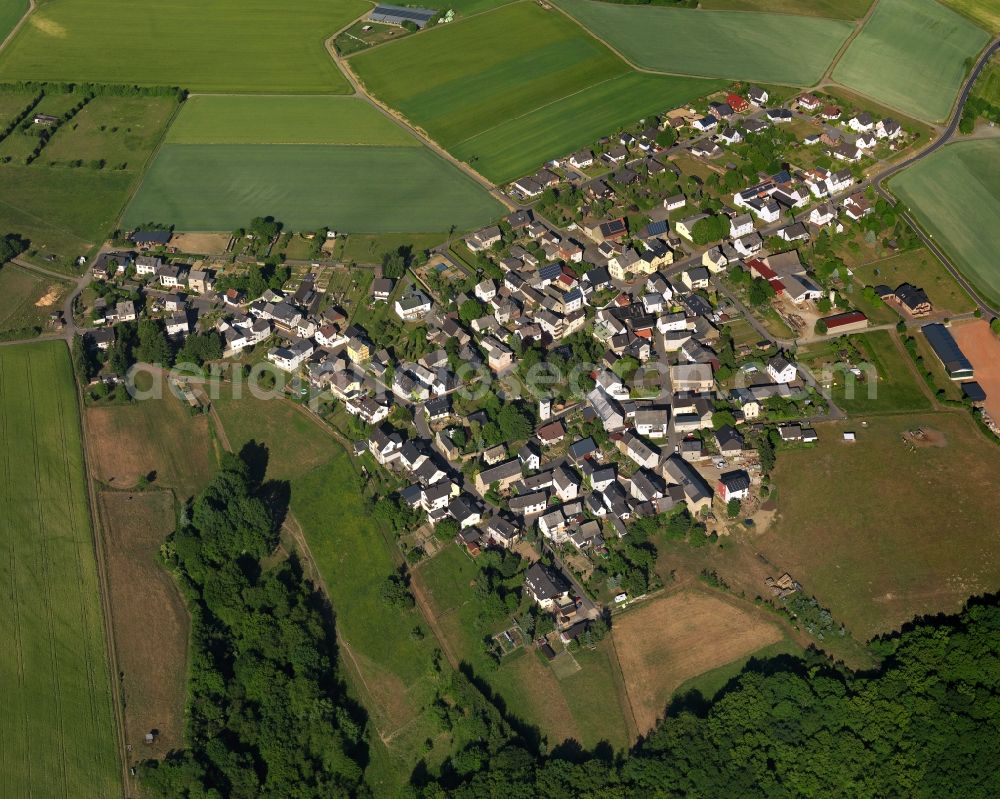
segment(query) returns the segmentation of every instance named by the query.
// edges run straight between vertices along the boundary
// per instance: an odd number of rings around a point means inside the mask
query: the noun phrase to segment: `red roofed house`
[[[752,275],[767,280],[778,296],[782,295],[786,287],[779,278],[776,272],[760,259],[753,258],[746,261],[746,265],[750,271]]]
[[[749,102],[742,97],[734,93],[729,93],[726,98],[726,103],[732,108],[735,113],[742,113],[749,109]]]
[[[852,332],[865,329],[868,325],[868,318],[861,312],[855,310],[834,315],[823,319],[829,333],[843,333]]]

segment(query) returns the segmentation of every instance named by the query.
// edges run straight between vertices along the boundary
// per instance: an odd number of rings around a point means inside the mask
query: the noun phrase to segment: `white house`
[[[737,215],[730,220],[730,237],[735,239],[751,233],[754,230],[753,217],[748,213]]]
[[[856,132],[862,133],[872,131],[874,127],[874,121],[871,115],[867,111],[853,116],[849,119],[847,124],[850,129]]]
[[[779,354],[770,359],[766,367],[767,374],[771,377],[774,382],[778,384],[787,384],[793,382],[797,376],[797,367]]]
[[[891,119],[883,119],[878,122],[875,129],[875,135],[879,138],[893,140],[902,135],[902,130],[899,123]]]
[[[290,372],[295,371],[314,351],[312,343],[303,339],[294,343],[289,347],[276,347],[269,350],[266,357],[282,370]]]
[[[395,300],[394,309],[398,317],[404,321],[414,321],[426,315],[431,309],[431,299],[413,286],[412,288]]]

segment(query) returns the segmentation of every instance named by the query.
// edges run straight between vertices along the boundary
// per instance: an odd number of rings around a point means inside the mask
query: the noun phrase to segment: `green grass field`
[[[356,98],[329,96],[265,96],[204,95],[189,98],[168,133],[166,142],[177,144],[298,144],[419,146],[419,142],[407,131],[369,104]]]
[[[451,152],[494,181],[502,183],[530,172],[549,159],[564,155],[628,124],[678,106],[723,87],[724,82],[682,77],[648,75],[631,71],[555,101],[546,106],[503,121],[452,146]]]
[[[990,234],[996,230],[996,222],[1000,215],[1000,140],[992,139],[951,144],[905,170],[890,181],[891,190],[909,207],[922,226],[929,232],[962,272],[993,305],[1000,305],[1000,267],[997,263],[995,240]]]
[[[70,121],[62,125],[46,146],[39,160],[45,164],[63,164],[78,160],[88,163],[96,159],[104,160],[110,169],[128,168],[141,172],[150,154],[162,136],[164,129],[177,106],[176,100],[164,98],[111,97],[95,97]]]
[[[39,263],[46,263],[45,256],[54,255],[62,266],[71,265],[74,258],[85,253],[115,227],[115,221],[137,175],[127,171],[57,168],[50,168],[37,163],[30,166],[0,165],[0,229],[15,232],[31,240],[31,251],[37,251]]]
[[[349,62],[371,92],[398,110],[442,145],[491,179],[502,183],[536,168],[546,159],[570,151],[617,127],[719,88],[715,83],[638,76],[606,47],[554,10],[544,10],[535,4],[518,3],[354,56]]]
[[[853,41],[833,71],[833,79],[847,86],[916,118],[933,121],[946,120],[966,73],[965,60],[976,55],[988,41],[989,36],[967,19],[932,0],[881,0],[862,31]]]
[[[2,41],[11,31],[24,14],[28,11],[29,5],[27,0],[3,0],[0,3],[0,41]]]
[[[167,0],[163,2],[130,2],[126,0],[48,0],[35,11],[0,56],[0,80],[61,80],[179,86],[201,92],[250,92],[349,93],[349,85],[325,50],[324,39],[370,7],[360,0],[329,0],[321,3],[299,0],[276,4],[260,0],[221,0],[208,4],[194,0]]]
[[[953,314],[971,312],[976,308],[971,299],[935,256],[922,247],[857,267],[852,270],[857,278],[867,285],[876,285],[883,283],[893,288],[904,282],[908,282],[925,290],[936,310],[943,310]]]
[[[273,215],[293,230],[312,230],[325,225],[338,231],[367,233],[442,230],[452,226],[461,231],[481,226],[501,215],[503,207],[470,178],[424,147],[370,147],[307,145],[166,145],[159,153],[123,218],[127,224],[157,221],[172,223],[180,230],[230,231],[258,215]]]
[[[121,797],[114,728],[111,682],[108,673],[75,390],[67,348],[63,342],[0,348],[0,435],[5,444],[0,485],[0,506],[3,510],[3,556],[0,560],[0,635],[4,712],[0,721],[3,761],[0,777],[0,795],[11,797]]]
[[[977,80],[972,93],[973,97],[981,98],[994,105],[1000,106],[1000,56],[994,55]]]
[[[838,19],[858,19],[864,16],[874,0],[703,0],[699,5],[703,8],[711,10],[728,10],[769,12],[797,14]]]
[[[820,441],[817,448],[780,452],[772,480],[778,488],[778,516],[768,530],[753,537],[754,550],[793,575],[861,642],[924,613],[955,612],[969,596],[994,591],[1000,579],[1000,526],[987,520],[1000,518],[1000,494],[982,488],[993,484],[1000,469],[1000,449],[985,439],[964,411],[873,417],[866,429],[851,421],[816,425]],[[901,437],[904,432],[918,428],[936,433],[940,444],[910,448]],[[843,430],[857,431],[857,442],[847,443],[841,440]]]
[[[797,85],[811,85],[819,79],[852,29],[851,24],[843,21],[792,15],[751,12],[740,13],[646,6],[621,5],[587,0],[557,0],[558,5],[638,66],[657,71]]]
[[[867,379],[856,379],[838,369],[833,375],[832,397],[835,404],[849,414],[860,415],[876,413],[895,413],[930,409],[930,402],[913,372],[906,354],[893,341],[894,334],[884,330],[849,336],[849,341],[857,346],[864,361],[874,365],[878,373],[874,385]],[[836,340],[829,340],[818,344],[808,345],[799,351],[798,358],[811,367],[818,380],[823,366],[841,361],[838,352],[841,346]]]
[[[34,99],[34,95],[29,93],[15,92],[0,92],[0,126],[5,126],[25,110],[30,102]]]

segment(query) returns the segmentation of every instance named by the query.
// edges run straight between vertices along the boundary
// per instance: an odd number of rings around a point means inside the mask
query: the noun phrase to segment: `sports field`
[[[218,0],[209,4],[195,0],[137,0],[54,0],[42,3],[0,55],[0,80],[57,80],[179,86],[195,91],[349,93],[349,85],[325,50],[324,40],[370,7],[361,0],[289,0],[280,4],[257,0]]]
[[[372,93],[400,112],[442,145],[499,183],[536,168],[548,157],[569,152],[612,128],[718,88],[715,83],[676,82],[666,78],[641,80],[605,46],[555,10],[545,10],[533,3],[518,3],[351,57],[350,65]]]
[[[108,672],[76,396],[68,351],[63,341],[0,348],[0,438],[4,443],[0,472],[0,500],[3,556],[0,560],[0,682],[3,686],[4,710],[0,718],[3,766],[0,770],[0,795],[7,797],[120,797],[122,793],[116,753],[111,682]]]
[[[365,101],[353,97],[309,96],[202,95],[189,98],[168,133],[166,142],[177,144],[297,144],[419,146],[419,142],[403,128]]]
[[[994,232],[1000,215],[1000,139],[952,143],[908,168],[890,181],[890,188],[911,210],[920,223],[934,238],[963,273],[994,306],[1000,305],[1000,266],[997,262]]]
[[[818,448],[780,452],[772,480],[779,488],[778,515],[771,528],[754,539],[753,547],[802,583],[861,642],[878,632],[890,630],[919,614],[956,611],[968,596],[996,590],[1000,580],[1000,527],[992,521],[1000,517],[1000,494],[982,488],[993,484],[1000,469],[1000,449],[983,437],[965,411],[872,417],[867,428],[851,422],[817,424]],[[903,440],[903,433],[920,428],[928,433],[927,443],[914,446]],[[841,439],[843,430],[856,431],[857,441],[849,444]]]
[[[843,55],[833,72],[833,79],[915,118],[933,121],[946,120],[965,76],[965,60],[976,55],[988,41],[989,35],[966,18],[948,9],[934,0],[880,0],[871,18]]]
[[[256,216],[273,215],[293,230],[312,230],[324,225],[343,232],[379,233],[476,228],[498,217],[504,210],[481,186],[426,148],[391,146],[369,147],[310,145],[170,145],[162,148],[124,216],[125,225],[154,221],[169,223],[182,230],[233,230]]]
[[[818,81],[853,28],[849,22],[807,16],[753,12],[739,13],[649,6],[621,5],[590,0],[557,0],[558,5],[639,67],[666,72],[797,85],[810,85]]]

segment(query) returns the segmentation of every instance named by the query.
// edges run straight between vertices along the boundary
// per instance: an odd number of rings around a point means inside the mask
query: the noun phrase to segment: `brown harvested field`
[[[697,588],[689,588],[653,600],[615,619],[613,637],[628,695],[640,734],[648,733],[662,717],[675,690],[689,679],[744,657],[783,638],[783,633],[777,625],[761,620],[756,613],[738,607],[721,597]]]
[[[211,255],[221,254],[225,252],[231,238],[231,233],[175,233],[171,240],[170,244],[180,252],[192,254]]]
[[[1000,589],[1000,494],[993,490],[1000,470],[1000,449],[982,435],[967,412],[955,411],[870,417],[866,428],[857,421],[816,424],[819,442],[815,449],[780,451],[772,479],[778,490],[778,514],[768,529],[755,537],[751,545],[775,565],[770,574],[788,571],[860,641],[893,629],[920,614],[958,611],[968,596]],[[930,445],[915,445],[905,434],[920,428],[930,432]],[[844,431],[856,431],[857,441],[849,444],[841,439]]]
[[[976,380],[983,388],[987,396],[985,408],[994,420],[1000,421],[1000,339],[994,334],[985,320],[978,319],[973,321],[958,323],[951,326],[950,330],[955,339],[973,366]]]
[[[141,477],[152,472],[157,473],[152,485],[173,488],[179,499],[184,500],[196,494],[208,483],[215,468],[215,460],[208,428],[208,416],[192,415],[181,401],[169,394],[161,399],[144,400],[125,405],[91,406],[86,409],[87,444],[94,466],[94,477],[114,489],[133,488]]]
[[[158,549],[175,524],[174,499],[170,491],[150,491],[138,493],[103,491],[97,496],[107,559],[110,612],[119,668],[122,672],[121,689],[125,704],[126,743],[132,745],[131,760],[138,761],[151,757],[160,757],[183,746],[187,659],[190,620],[182,598],[172,578],[158,562]],[[160,732],[152,745],[145,745],[144,735],[154,729]]]

